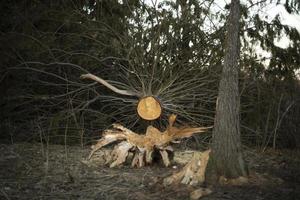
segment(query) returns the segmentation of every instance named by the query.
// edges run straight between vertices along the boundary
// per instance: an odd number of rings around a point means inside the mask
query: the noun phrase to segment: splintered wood
[[[178,172],[168,177],[164,178],[163,183],[164,186],[168,186],[172,184],[180,184],[178,183],[193,185],[201,185],[205,180],[205,173],[211,150],[210,149],[203,152],[194,152],[193,158]],[[201,187],[197,189],[190,193],[190,199],[195,200],[197,200],[212,193],[212,190],[208,188]]]
[[[183,183],[184,184],[195,185],[203,183],[205,179],[205,172],[209,157],[210,152],[211,150],[210,149],[203,152],[194,152],[193,158],[186,164],[182,170],[164,179],[163,185],[167,186],[173,184]]]
[[[162,132],[156,128],[152,126],[148,126],[145,135],[141,135],[134,132],[126,128],[119,124],[113,124],[113,129],[111,129],[104,131],[103,136],[98,142],[97,144],[92,146],[92,150],[89,156],[89,160],[96,151],[109,144],[116,141],[120,141],[114,148],[111,154],[111,160],[110,167],[118,166],[124,163],[128,157],[130,151],[133,152],[133,158],[131,164],[134,167],[142,167],[146,164],[152,163],[153,154],[154,150],[158,150],[165,166],[169,166],[170,162],[169,153],[173,151],[172,147],[170,145],[171,142],[176,141],[180,139],[192,136],[195,133],[201,133],[206,131],[209,127],[198,127],[194,128],[190,127],[177,127],[173,126],[176,119],[176,115],[171,115],[169,118],[169,124],[166,130]]]

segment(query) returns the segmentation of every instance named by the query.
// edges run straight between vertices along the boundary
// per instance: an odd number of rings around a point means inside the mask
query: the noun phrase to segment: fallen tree
[[[166,167],[170,165],[170,153],[173,153],[173,149],[171,145],[174,142],[178,142],[180,139],[190,137],[195,133],[201,133],[212,127],[175,127],[174,125],[177,115],[171,114],[168,120],[169,123],[165,131],[161,131],[153,126],[148,126],[145,134],[139,134],[134,132],[119,124],[114,124],[112,129],[105,130],[101,138],[96,144],[92,146],[92,150],[89,156],[90,160],[94,153],[103,147],[116,141],[117,143],[112,151],[107,154],[104,154],[104,160],[111,165],[109,167],[115,167],[124,164],[131,156],[131,167],[142,167],[147,164],[151,164],[154,156],[154,152],[158,152],[163,163]],[[139,117],[145,120],[155,120],[162,116],[162,104],[155,95],[147,94],[129,89],[123,90],[117,88],[101,78],[91,74],[84,74],[80,78],[94,80],[105,86],[116,93],[127,96],[136,96],[139,100],[136,105],[136,110]],[[162,183],[166,186],[180,183],[192,185],[202,184],[205,179],[205,174],[206,168],[209,158],[210,150],[203,152],[195,152],[192,159],[178,172],[164,179]],[[198,199],[211,193],[212,191],[208,188],[199,188],[190,194],[190,199]]]

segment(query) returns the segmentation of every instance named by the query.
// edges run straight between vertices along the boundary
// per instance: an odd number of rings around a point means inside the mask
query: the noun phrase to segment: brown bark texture
[[[221,77],[217,102],[215,122],[213,131],[212,148],[212,154],[209,163],[210,170],[208,170],[209,176],[217,178],[221,176],[229,178],[235,178],[247,175],[246,168],[242,156],[240,134],[240,118],[239,114],[240,106],[240,102],[238,86],[238,79],[239,65],[238,63],[240,50],[239,49],[239,30],[240,8],[240,4],[239,0],[232,0],[229,17],[227,23],[227,32],[225,54],[224,64]]]

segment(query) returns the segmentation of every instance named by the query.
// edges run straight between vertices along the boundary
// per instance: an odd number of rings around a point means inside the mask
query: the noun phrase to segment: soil
[[[106,151],[99,152],[91,161],[86,160],[90,150],[87,146],[83,148],[76,146],[50,145],[46,145],[27,143],[20,143],[11,145],[4,144],[0,144],[0,199],[80,199],[84,200],[95,199],[104,199],[111,200],[115,199],[144,200],[150,199],[153,200],[176,200],[189,199],[190,192],[198,188],[190,186],[180,185],[165,187],[162,184],[162,179],[180,169],[184,163],[188,161],[192,154],[190,151],[180,152],[174,155],[174,164],[170,167],[166,168],[159,164],[142,168],[132,168],[128,165],[112,169],[103,164],[106,161],[102,158]],[[243,185],[238,185],[226,184],[214,186],[210,186],[213,193],[202,198],[204,200],[234,200],[238,199],[253,200],[276,200],[285,199],[296,200],[300,199],[300,152],[284,150],[280,151],[269,151],[262,153],[256,150],[246,150],[245,157],[250,167],[251,174],[248,183]]]

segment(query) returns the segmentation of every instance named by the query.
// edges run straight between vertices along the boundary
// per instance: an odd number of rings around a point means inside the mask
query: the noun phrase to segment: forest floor
[[[111,169],[102,165],[103,161],[101,150],[90,162],[86,160],[89,153],[90,149],[86,147],[56,145],[42,146],[41,144],[23,143],[9,145],[0,143],[0,199],[73,199],[80,199],[84,200],[95,199],[104,199],[111,200],[116,199],[145,200],[149,199],[154,200],[158,199],[163,200],[189,199],[190,192],[198,188],[182,185],[164,187],[162,184],[162,178],[167,176],[180,169],[182,165],[190,159],[192,154],[192,151],[178,152],[174,157],[177,162],[170,167],[166,168],[158,164],[137,169],[126,166]],[[248,184],[238,186],[228,185],[222,185],[211,187],[213,193],[200,199],[205,200],[276,200],[300,200],[300,152],[284,150],[280,151],[275,151],[269,150],[263,153],[256,150],[245,150],[245,157],[250,167],[251,175]]]

